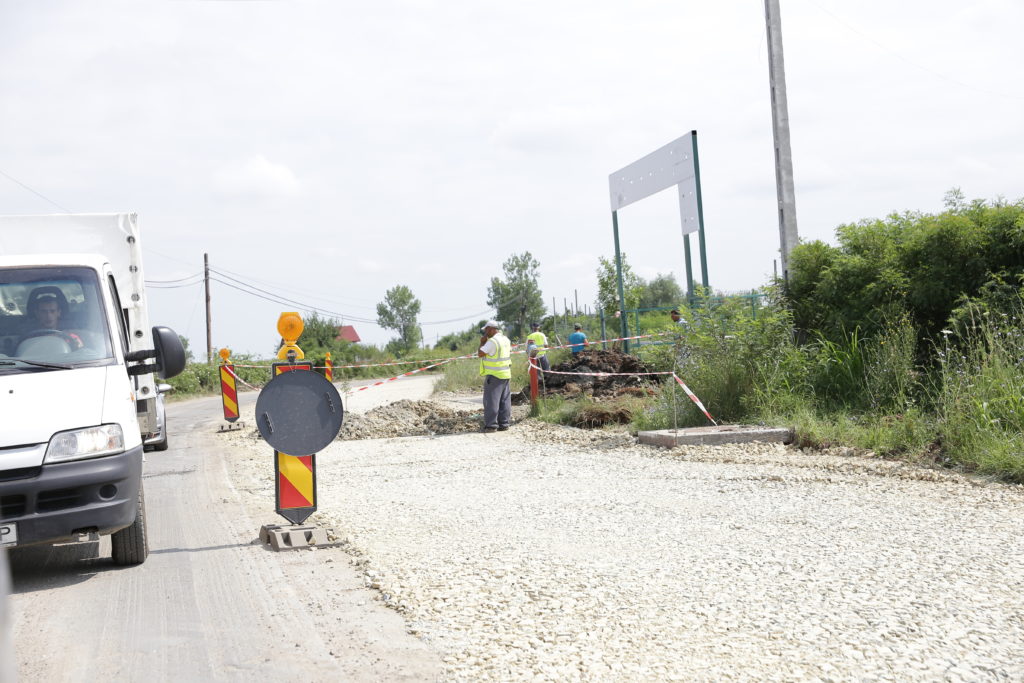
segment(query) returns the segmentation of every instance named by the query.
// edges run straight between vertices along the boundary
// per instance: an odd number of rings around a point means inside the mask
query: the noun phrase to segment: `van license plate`
[[[17,527],[16,523],[11,523],[9,524],[0,524],[0,547],[12,546],[17,544]]]

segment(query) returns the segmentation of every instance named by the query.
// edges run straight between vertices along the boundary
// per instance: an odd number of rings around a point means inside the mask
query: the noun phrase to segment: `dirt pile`
[[[346,414],[337,440],[353,440],[465,433],[480,430],[483,424],[482,408],[461,410],[433,401],[421,401],[401,400],[394,403],[376,408],[364,414]],[[513,408],[512,416],[514,421],[522,420],[528,412],[528,408]]]
[[[646,396],[654,393],[659,376],[643,376],[651,370],[634,356],[618,351],[593,350],[587,349],[567,361],[552,367],[552,370],[561,373],[579,373],[578,376],[551,373],[544,377],[544,389],[549,393],[572,395],[584,393],[597,397],[610,397],[626,395]],[[597,377],[584,373],[616,373],[605,377]]]

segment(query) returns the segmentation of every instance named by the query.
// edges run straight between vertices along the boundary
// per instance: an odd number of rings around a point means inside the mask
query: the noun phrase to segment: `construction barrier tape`
[[[235,380],[251,390],[259,391],[260,388],[249,383],[244,380],[234,372],[234,366],[232,366],[226,370]],[[268,367],[266,366],[242,366],[245,367]]]
[[[530,365],[543,374],[576,375],[581,375],[599,377],[622,376],[646,376],[671,375],[689,397],[709,420],[712,424],[717,426],[717,423],[707,410],[700,400],[678,376],[675,372],[670,371],[639,373],[623,373],[591,372],[585,373],[548,370],[543,370],[531,358]]]
[[[383,367],[424,363],[433,363],[437,365],[456,360],[471,359],[477,359],[475,352],[463,356],[422,360],[396,361],[391,362],[343,365],[331,364],[331,369],[352,369],[376,367]],[[586,342],[588,347],[593,347],[599,344],[636,340],[676,334],[675,330],[656,333],[626,337],[612,338]],[[512,354],[526,354],[525,344],[518,344],[513,346]],[[269,367],[264,365],[242,364],[234,364],[234,367],[259,368]],[[565,349],[577,344],[566,344],[559,346],[546,346],[547,350]],[[314,369],[324,369],[329,366],[314,366]]]
[[[423,367],[404,373],[403,374],[378,381],[370,385],[364,386],[354,390],[349,390],[345,392],[348,395],[366,390],[375,387],[406,377],[413,375],[418,373],[444,364],[455,359],[449,359],[444,361]]]

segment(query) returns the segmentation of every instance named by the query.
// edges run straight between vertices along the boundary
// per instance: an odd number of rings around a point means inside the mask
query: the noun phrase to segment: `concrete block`
[[[262,543],[270,545],[275,551],[302,548],[322,547],[335,544],[330,543],[326,530],[310,525],[264,525],[260,531],[260,539]]]
[[[716,445],[757,441],[764,442],[791,443],[793,439],[793,431],[788,428],[782,428],[744,425],[720,425],[714,426],[666,430],[642,431],[638,433],[639,443],[670,448],[680,445]]]

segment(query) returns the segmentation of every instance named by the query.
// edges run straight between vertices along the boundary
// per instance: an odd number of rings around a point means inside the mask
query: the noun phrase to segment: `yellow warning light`
[[[218,353],[222,360],[225,364],[229,359],[230,351],[228,348],[221,348]]]
[[[300,315],[296,312],[285,312],[280,315],[277,325],[277,329],[284,342],[277,356],[280,360],[289,359],[289,352],[293,352],[295,359],[304,359],[304,354],[296,343],[304,328],[304,324]]]

